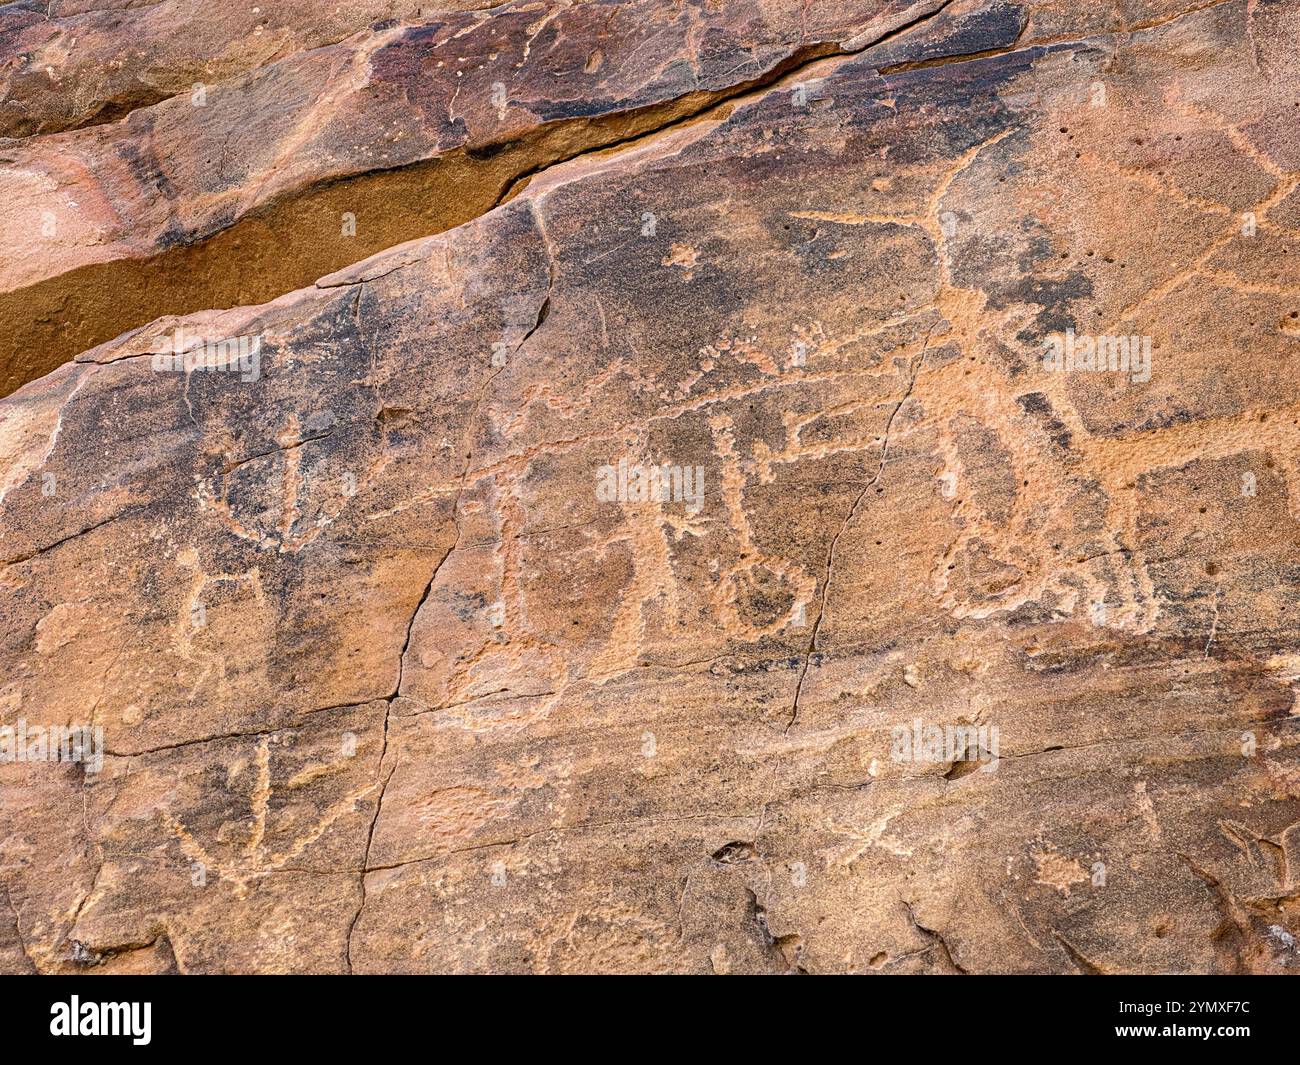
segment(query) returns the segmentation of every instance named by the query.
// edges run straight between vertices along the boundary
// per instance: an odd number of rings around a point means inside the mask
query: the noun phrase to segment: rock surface
[[[29,116],[5,144],[4,232],[69,198],[78,205],[54,252],[20,236],[2,265],[13,335],[44,338],[7,367],[16,382],[63,363],[0,402],[0,723],[102,728],[104,762],[0,761],[0,969],[16,972],[1263,972],[1300,968],[1300,614],[1296,247],[1300,245],[1300,2],[1072,4],[625,0],[399,17],[332,45],[341,24],[307,3],[272,57],[243,50],[201,106],[125,96],[121,121],[88,125],[88,105],[28,94]],[[1047,368],[1044,347],[1065,336],[1150,338],[1150,373]],[[241,372],[171,371],[154,354],[178,336],[249,339]],[[669,465],[670,499],[608,498],[621,469]],[[946,726],[963,726],[963,746],[902,745]]]
[[[678,121],[810,58],[854,48],[941,6],[941,0],[852,0],[811,15],[802,0],[771,0],[685,6],[653,0],[612,4],[523,4],[492,11],[449,12],[434,20],[386,19],[336,45],[311,49],[131,112],[122,120],[47,137],[0,141],[0,181],[12,192],[0,205],[0,228],[16,237],[0,265],[0,316],[19,325],[0,341],[0,361],[12,366],[4,391],[159,315],[262,302],[389,246],[456,226],[488,210],[508,195],[519,179],[550,163]],[[41,97],[23,113],[51,122]]]

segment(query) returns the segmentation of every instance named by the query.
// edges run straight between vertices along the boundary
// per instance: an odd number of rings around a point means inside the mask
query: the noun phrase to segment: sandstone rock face
[[[334,43],[373,23],[402,14],[419,14],[420,8],[392,0],[359,0],[336,6],[313,0],[292,0],[267,6],[202,4],[193,0],[170,0],[138,6],[129,0],[78,2],[21,0],[0,7],[0,43],[3,47],[3,64],[0,68],[0,136],[13,137],[56,132],[114,121],[134,111],[215,80],[229,78],[273,61],[292,51]],[[442,3],[437,8],[480,6]]]
[[[1105,6],[996,0],[538,3],[463,11],[299,4],[264,54],[245,21],[220,16],[138,96],[110,76],[75,100],[35,90],[8,53],[44,47],[81,18],[94,56],[144,12],[67,11],[53,31],[25,4],[0,10],[8,20],[3,279],[12,392],[0,406],[0,851],[0,969],[15,972],[1285,973],[1300,967],[1300,614],[1297,342],[1300,338],[1300,3],[1138,0]],[[49,727],[84,728],[86,749],[46,758],[30,737]],[[227,41],[201,107],[186,87]],[[172,359],[188,337],[230,367]]]
[[[129,113],[123,121],[1,144],[0,179],[14,194],[0,205],[0,227],[16,236],[12,252],[0,264],[0,315],[21,324],[0,345],[0,358],[14,366],[5,390],[158,315],[262,302],[387,247],[460,224],[500,203],[520,178],[550,163],[678,121],[804,60],[854,48],[940,5],[938,0],[865,0],[833,5],[825,16],[810,16],[801,0],[683,6],[645,0],[614,4],[525,4],[493,11],[448,12],[434,20],[387,19],[335,46],[310,49]],[[23,113],[48,120],[38,98]],[[231,44],[246,63],[253,53]]]

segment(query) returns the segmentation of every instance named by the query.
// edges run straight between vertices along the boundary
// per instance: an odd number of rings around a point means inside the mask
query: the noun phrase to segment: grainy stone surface
[[[57,132],[116,121],[134,110],[270,63],[297,49],[312,48],[334,43],[385,18],[419,13],[419,5],[398,0],[351,0],[347,3],[298,0],[263,5],[174,0],[142,4],[127,0],[52,1],[23,0],[0,7],[0,137],[16,137]],[[423,7],[429,13],[484,5],[445,2]]]
[[[262,302],[396,243],[448,229],[492,208],[522,176],[561,159],[661,127],[810,58],[854,48],[941,6],[941,0],[846,0],[815,16],[798,0],[679,5],[655,0],[623,0],[617,3],[526,3],[485,11],[448,12],[436,19],[386,19],[338,44],[309,49],[127,114],[122,120],[52,136],[0,141],[0,180],[12,193],[0,202],[0,229],[15,236],[0,266],[0,316],[19,325],[0,339],[0,361],[13,364],[5,392],[90,347],[160,315]]]
[[[376,167],[374,132],[408,122],[371,184],[341,186],[363,236],[367,211],[438,153],[497,143],[491,68],[458,84],[436,73],[438,48],[493,33],[523,87],[506,92],[515,149],[460,154],[468,191],[420,236],[244,307],[156,305],[147,324],[85,352],[0,402],[0,722],[102,728],[103,767],[24,759],[0,764],[0,969],[17,972],[1288,972],[1300,967],[1300,828],[1297,406],[1300,3],[824,3],[523,5],[400,23],[218,81],[227,132],[251,144],[164,201],[140,185],[141,214],[113,218],[111,238],[5,268],[72,276],[83,252],[110,266],[157,253],[171,224],[201,253],[222,226],[298,190]],[[89,206],[106,186],[81,152],[149,149],[158,169],[194,167],[204,152],[157,131],[213,118],[169,100],[110,124],[8,142],[10,159],[37,160]],[[1150,373],[1047,368],[1044,349],[1065,336],[1150,338]],[[259,338],[248,372],[167,372],[152,354],[176,335]],[[609,500],[600,487],[621,463],[686,467],[680,498]],[[900,739],[932,726],[966,726],[965,746],[907,755]],[[368,78],[317,81],[299,101],[285,88],[317,62],[341,71],[364,53]],[[246,264],[225,252],[203,268],[237,278]],[[640,114],[645,127],[601,127],[589,117]],[[450,140],[438,131],[453,98],[465,122]],[[305,13],[297,48],[328,30]],[[580,79],[599,52],[604,91]],[[538,155],[536,130],[565,144]]]

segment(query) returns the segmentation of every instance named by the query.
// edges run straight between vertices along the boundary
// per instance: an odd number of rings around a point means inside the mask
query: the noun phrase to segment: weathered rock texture
[[[11,72],[3,143],[4,308],[13,384],[77,356],[0,402],[0,721],[102,727],[104,764],[0,763],[0,966],[9,971],[568,972],[1285,972],[1300,967],[1300,761],[1297,757],[1300,281],[1300,2],[830,2],[624,0],[409,14],[357,31],[303,2],[264,54],[233,16],[141,89],[110,78],[72,101]],[[1044,342],[1067,332],[1151,337],[1151,376],[1044,368]],[[257,374],[156,371],[152,353],[176,332],[262,339]],[[702,500],[604,501],[600,469],[621,462],[701,468]],[[895,730],[915,723],[996,728],[998,761],[898,759]],[[219,38],[229,43],[201,108],[185,90]],[[51,32],[21,5],[10,37]]]

